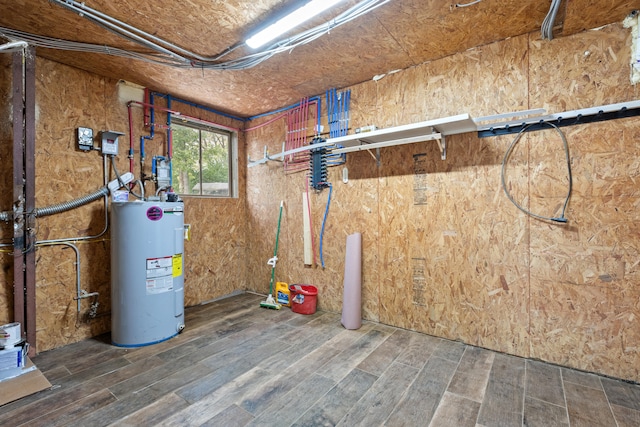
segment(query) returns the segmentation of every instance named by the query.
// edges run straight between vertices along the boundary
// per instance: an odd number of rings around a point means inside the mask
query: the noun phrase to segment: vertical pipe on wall
[[[35,257],[33,236],[30,231],[34,228],[35,192],[35,48],[27,48],[13,54],[12,74],[13,120],[13,191],[14,207],[14,320],[21,323],[21,334],[25,331],[27,340],[30,344],[29,355],[34,356],[36,349]]]
[[[129,150],[128,154],[129,162],[129,168],[130,166],[129,172],[133,173],[134,167],[134,159],[133,136],[133,120],[132,116],[131,103],[127,103],[128,113],[129,137]],[[102,156],[105,157],[107,156]]]
[[[13,294],[14,312],[14,322],[20,322],[23,334],[25,326],[25,296],[24,289],[25,285],[24,244],[24,130],[23,122],[24,116],[24,69],[23,65],[24,55],[24,50],[13,53],[12,62],[12,101],[13,123],[13,223],[14,230],[13,245],[14,262],[13,267],[13,276],[14,290]]]
[[[36,342],[36,288],[35,235],[30,231],[36,228],[34,211],[35,211],[35,104],[35,66],[36,52],[34,47],[25,49],[25,111],[24,115],[25,135],[25,205],[27,214],[26,218],[25,242],[27,246],[25,257],[26,319],[26,327],[27,341],[30,345],[29,355],[33,356],[37,353]]]
[[[167,113],[167,156],[170,162],[173,156],[172,140],[171,117],[171,112],[169,111]],[[167,95],[167,110],[171,110],[172,106],[172,100],[171,95]]]

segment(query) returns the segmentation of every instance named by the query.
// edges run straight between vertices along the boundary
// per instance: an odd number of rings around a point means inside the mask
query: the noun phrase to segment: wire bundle
[[[6,38],[23,40],[35,46],[53,49],[105,54],[182,68],[196,68],[220,70],[242,70],[251,68],[279,53],[291,50],[299,46],[309,43],[334,29],[359,17],[386,3],[391,0],[365,0],[350,8],[330,21],[273,44],[262,51],[230,60],[222,60],[226,55],[245,45],[241,43],[228,47],[221,53],[211,57],[199,55],[123,22],[91,8],[80,2],[69,0],[51,0],[52,2],[64,7],[130,41],[151,50],[150,53],[138,52],[102,45],[77,42],[36,35],[0,26],[0,35]]]
[[[541,31],[542,39],[546,39],[550,40],[553,39],[553,27],[555,24],[556,17],[562,0],[552,0],[551,6],[549,11],[542,24]]]
[[[572,192],[572,178],[571,163],[568,143],[564,134],[557,126],[549,122],[542,122],[554,129],[559,134],[563,144],[568,177],[568,191],[559,217],[549,217],[533,213],[525,208],[515,201],[509,191],[506,183],[505,174],[506,165],[509,158],[515,147],[520,140],[522,136],[529,128],[531,124],[524,127],[522,129],[516,136],[508,148],[503,159],[501,167],[501,180],[503,191],[511,203],[525,214],[538,219],[552,221],[556,223],[567,223],[567,219],[565,216],[566,209]]]

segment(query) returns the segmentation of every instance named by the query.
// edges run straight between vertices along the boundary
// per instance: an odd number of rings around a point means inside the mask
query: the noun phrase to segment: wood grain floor
[[[640,386],[495,352],[371,322],[354,332],[342,328],[338,314],[319,312],[310,316],[299,315],[286,308],[278,311],[258,307],[262,296],[243,294],[186,310],[186,330],[178,337],[156,345],[134,349],[111,347],[108,335],[39,354],[33,360],[53,385],[51,389],[0,407],[0,425],[57,426],[67,425],[88,426],[290,426],[572,426],[640,426]]]

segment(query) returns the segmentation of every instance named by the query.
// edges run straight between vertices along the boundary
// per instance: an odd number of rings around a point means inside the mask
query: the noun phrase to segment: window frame
[[[179,123],[173,123],[172,126],[177,126],[185,128],[194,129],[199,131],[198,136],[198,173],[200,188],[200,194],[186,193],[176,192],[182,197],[209,198],[238,198],[238,132],[212,125],[207,125],[197,122],[184,120]],[[202,136],[202,131],[226,135],[229,139],[228,153],[229,171],[229,189],[227,195],[202,194],[203,189],[202,180],[203,172],[202,155],[203,151]],[[175,171],[172,167],[172,183],[175,179]]]

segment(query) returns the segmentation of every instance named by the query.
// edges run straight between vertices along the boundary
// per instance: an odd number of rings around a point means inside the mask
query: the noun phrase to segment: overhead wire
[[[144,31],[90,7],[81,2],[70,0],[50,0],[61,6],[73,11],[112,32],[128,40],[150,48],[159,52],[178,57],[181,55],[202,61],[216,61],[240,46],[239,44],[228,48],[220,54],[213,57],[206,57],[180,47],[172,43],[154,35]]]
[[[517,203],[509,192],[506,184],[505,175],[506,164],[514,148],[520,140],[522,136],[532,124],[523,127],[513,140],[507,150],[503,159],[501,169],[501,179],[503,191],[512,204],[526,214],[538,219],[552,221],[558,223],[567,223],[567,219],[565,216],[566,209],[572,192],[572,177],[571,164],[568,144],[564,134],[555,124],[548,122],[540,122],[545,123],[555,129],[560,136],[564,147],[565,157],[567,165],[568,179],[568,192],[566,197],[559,217],[549,217],[533,213]]]
[[[481,2],[483,0],[476,0],[471,2],[463,4],[459,3],[456,3],[455,7],[459,8],[471,6]]]
[[[225,49],[222,53],[208,57],[197,54],[132,26],[89,7],[80,2],[69,0],[50,0],[53,2],[68,9],[127,40],[150,50],[152,52],[139,52],[103,45],[84,43],[36,35],[21,31],[0,27],[0,35],[6,38],[23,40],[32,45],[45,48],[105,54],[181,68],[197,68],[219,70],[244,70],[254,67],[277,54],[293,50],[297,47],[308,43],[328,33],[333,29],[349,22],[389,2],[391,0],[364,0],[325,23],[275,43],[264,50],[229,60],[221,59],[245,44],[239,43]]]
[[[550,9],[543,22],[541,28],[541,33],[542,39],[553,40],[553,28],[560,5],[562,0],[552,0],[551,4]]]
[[[22,31],[0,26],[0,36],[9,39],[18,39],[26,42],[31,45],[39,47],[59,50],[74,51],[88,53],[104,54],[138,60],[162,65],[175,66],[182,66],[183,62],[156,54],[136,52],[105,45],[100,45],[71,41],[33,34]]]

